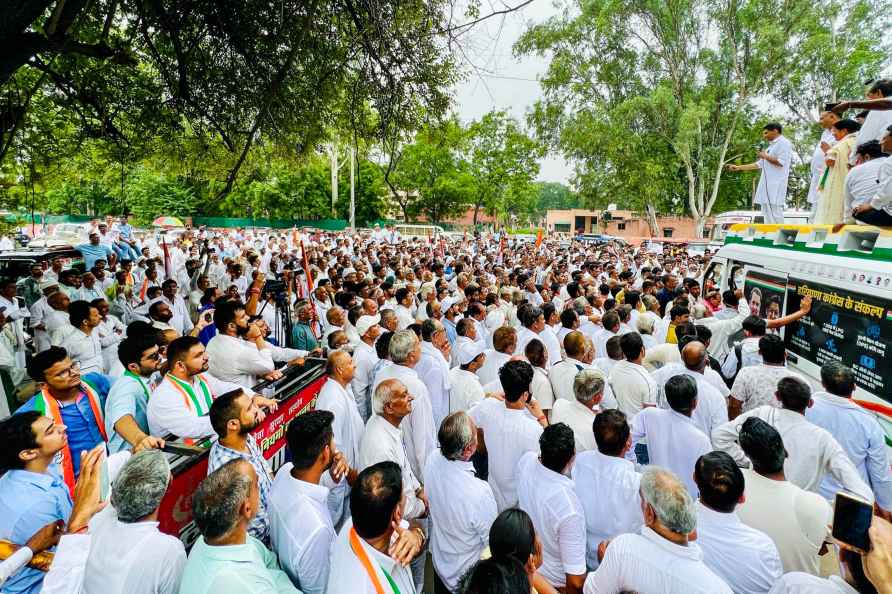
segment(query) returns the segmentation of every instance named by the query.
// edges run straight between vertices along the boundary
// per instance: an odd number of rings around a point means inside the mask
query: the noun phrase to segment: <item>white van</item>
[[[742,288],[752,311],[767,319],[780,317],[798,310],[801,298],[807,295],[813,298],[810,314],[779,331],[785,342],[790,366],[820,385],[820,366],[827,361],[837,360],[854,369],[857,387],[855,401],[876,413],[889,439],[892,435],[892,229],[852,225],[836,228],[825,225],[733,225],[729,229],[724,243],[704,273],[703,284],[712,283],[721,290]]]
[[[411,224],[395,224],[394,228],[400,235],[404,239],[420,238],[424,239],[431,238],[436,238],[446,233],[442,227],[435,225]]]
[[[720,248],[730,227],[736,224],[764,224],[764,214],[758,210],[735,210],[714,215],[713,224],[709,235],[710,243],[709,248],[714,251]],[[784,214],[784,224],[801,225],[808,224],[810,212],[802,210],[786,210]]]

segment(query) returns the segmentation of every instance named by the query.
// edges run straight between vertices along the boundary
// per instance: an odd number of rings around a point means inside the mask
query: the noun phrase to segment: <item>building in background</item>
[[[668,238],[696,238],[696,223],[692,218],[681,216],[656,216],[657,233],[653,233],[644,214],[628,210],[615,210],[607,211],[601,210],[569,209],[567,210],[548,210],[546,214],[546,230],[550,233],[565,233],[575,235],[580,233],[603,234],[627,238],[655,237]]]

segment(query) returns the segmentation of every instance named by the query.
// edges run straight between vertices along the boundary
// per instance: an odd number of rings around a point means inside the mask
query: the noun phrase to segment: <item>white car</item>
[[[83,225],[74,223],[61,223],[54,226],[54,227],[49,235],[39,237],[29,242],[29,247],[34,248],[55,248],[67,246],[76,246],[87,242],[88,238]]]

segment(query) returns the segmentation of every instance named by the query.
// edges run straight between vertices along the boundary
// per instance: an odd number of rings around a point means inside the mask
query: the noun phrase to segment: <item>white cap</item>
[[[38,286],[39,290],[43,291],[53,286],[58,286],[59,283],[56,281],[50,280],[47,280],[40,282]]]
[[[456,299],[451,296],[446,296],[441,302],[441,312],[444,314],[454,305],[457,303]]]
[[[459,348],[458,357],[460,365],[466,365],[475,360],[478,356],[484,352],[484,348],[478,341],[470,341],[465,343]]]
[[[503,311],[497,308],[490,310],[485,319],[485,324],[488,329],[494,330],[504,325],[505,321],[505,315]]]
[[[359,336],[363,336],[374,326],[378,325],[380,322],[380,315],[370,316],[365,315],[360,317],[357,321],[356,325],[356,329]]]

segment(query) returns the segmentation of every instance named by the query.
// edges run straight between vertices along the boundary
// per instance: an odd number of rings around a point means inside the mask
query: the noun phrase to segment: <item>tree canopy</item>
[[[561,15],[529,28],[515,46],[517,54],[534,54],[551,59],[542,83],[544,94],[529,117],[540,139],[575,163],[579,190],[589,204],[598,205],[614,202],[631,209],[651,205],[662,211],[687,211],[697,220],[700,229],[716,205],[749,204],[749,185],[722,175],[726,163],[739,158],[753,160],[760,127],[770,116],[790,121],[783,113],[792,111],[795,125],[814,124],[820,102],[838,93],[861,95],[860,82],[880,72],[888,56],[883,40],[891,4],[884,0],[789,0],[780,4],[769,0],[568,0]]]

